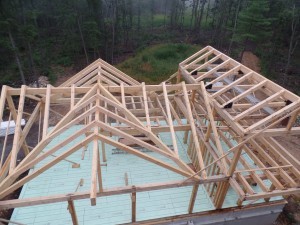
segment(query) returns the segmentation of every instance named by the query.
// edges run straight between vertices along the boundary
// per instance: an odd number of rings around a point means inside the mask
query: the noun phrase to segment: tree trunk
[[[167,2],[168,4],[167,0],[165,0],[164,13],[164,27],[166,27],[166,23],[167,11]]]
[[[86,59],[87,66],[89,63],[89,61],[87,52],[85,43],[81,27],[78,16],[77,18],[77,22],[80,34],[81,40],[82,40],[82,44],[84,51]]]
[[[297,29],[297,27],[299,23],[299,19],[295,14],[295,4],[293,7],[292,15],[292,19],[291,30],[292,32],[290,37],[289,48],[286,65],[285,68],[283,78],[283,84],[286,84],[287,80],[288,68],[289,70],[290,65],[291,57],[293,54],[297,46],[299,37],[295,37]]]
[[[36,79],[37,87],[39,87],[38,76],[36,70],[34,61],[33,56],[31,45],[30,41],[27,41],[28,51],[29,49],[29,54],[30,62],[32,70],[34,77],[35,81]]]
[[[15,58],[19,71],[21,79],[23,84],[26,85],[26,81],[25,78],[21,64],[19,56],[17,50],[13,37],[10,31],[9,32],[9,36],[13,51],[14,51]]]
[[[233,39],[236,31],[237,21],[239,13],[241,1],[242,0],[238,0],[238,3],[235,16],[233,31],[231,41],[230,39],[230,43],[228,49],[228,55],[230,55],[233,42]]]
[[[208,4],[206,14],[205,22],[207,25],[208,14],[209,16],[210,4],[210,0],[208,0]]]
[[[198,21],[199,26],[198,30],[198,34],[202,33],[201,32],[200,29],[201,31],[201,25],[204,9],[204,7],[206,3],[206,0],[205,0],[203,1],[202,2],[202,3],[199,16]]]
[[[117,5],[116,7],[115,2],[113,2],[113,8],[112,6],[113,11],[112,16],[113,17],[112,20],[112,41],[111,56],[111,62],[113,65],[114,59],[114,55],[115,39],[115,32],[116,16],[116,9]]]

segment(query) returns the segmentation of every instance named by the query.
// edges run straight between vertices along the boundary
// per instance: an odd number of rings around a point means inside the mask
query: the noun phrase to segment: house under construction
[[[90,65],[58,87],[32,88],[24,85],[20,88],[2,87],[0,103],[0,119],[15,122],[12,147],[8,148],[9,123],[3,138],[0,177],[0,210],[14,208],[10,224],[42,225],[47,224],[137,224],[253,224],[260,225],[273,224],[286,202],[283,197],[300,193],[300,163],[276,140],[277,136],[300,135],[299,113],[300,109],[300,97],[276,84],[208,45],[179,64],[178,72],[159,85],[148,85],[137,81],[100,59]],[[34,129],[38,129],[35,146],[28,145],[28,135]],[[13,193],[22,187],[19,199],[12,199]],[[19,160],[20,153],[26,156]],[[22,118],[27,123],[22,126]]]

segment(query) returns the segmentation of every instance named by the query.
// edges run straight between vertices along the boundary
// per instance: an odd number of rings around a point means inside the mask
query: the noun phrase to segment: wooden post
[[[181,78],[181,74],[180,70],[178,70],[177,77],[175,78],[177,78],[176,82],[177,84],[180,83]]]
[[[79,225],[76,213],[75,206],[73,200],[68,200],[68,209],[71,215],[72,220],[73,224],[74,225]]]
[[[48,84],[47,86],[46,97],[44,110],[44,114],[43,129],[43,134],[42,139],[44,139],[46,137],[47,133],[47,131],[49,123],[49,113],[50,105],[51,89],[51,85]]]
[[[106,162],[107,161],[105,148],[105,144],[102,140],[101,143],[102,152],[103,162]]]
[[[131,196],[132,204],[132,222],[136,222],[136,188],[137,187],[133,186],[133,191]]]
[[[199,186],[198,183],[197,185],[194,185],[192,191],[190,200],[188,209],[188,213],[191,214],[193,211],[194,206],[197,195],[198,190]]]
[[[23,112],[24,105],[25,101],[25,96],[27,87],[24,85],[22,85],[21,92],[18,109],[18,113],[15,122],[16,122],[15,133],[13,143],[13,147],[11,151],[11,158],[9,170],[10,175],[14,170],[16,166],[17,160],[17,155],[19,151],[19,142],[22,134],[21,123]],[[28,152],[25,152],[25,156],[26,155],[30,152],[29,151],[28,147],[27,150]]]

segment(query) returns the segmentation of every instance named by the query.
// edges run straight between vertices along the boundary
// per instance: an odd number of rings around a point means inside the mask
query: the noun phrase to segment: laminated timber
[[[223,204],[229,190],[233,190],[238,196],[237,205],[252,204],[261,199],[268,203],[272,197],[300,193],[300,164],[273,137],[284,135],[300,135],[300,127],[297,121],[300,109],[300,98],[213,48],[208,46],[179,64],[178,73],[172,75],[169,80],[158,85],[147,85],[137,81],[100,59],[81,71],[58,87],[34,88],[24,86],[20,88],[2,87],[0,103],[0,121],[11,117],[17,125],[11,150],[4,143],[2,151],[0,177],[0,209],[13,208],[60,202],[67,202],[73,223],[78,224],[74,202],[81,199],[90,199],[92,205],[98,204],[96,199],[107,196],[130,194],[132,203],[132,222],[137,221],[138,213],[136,206],[140,203],[136,193],[141,192],[190,186],[192,187],[187,213],[193,213],[195,203],[199,194],[199,185],[204,186],[216,209],[223,208]],[[21,199],[7,199],[14,191],[63,161],[76,151],[81,151],[84,161],[86,148],[90,143],[93,148],[91,156],[90,190],[85,191]],[[105,187],[100,160],[107,163],[105,145],[109,145],[182,176],[181,180],[152,183],[126,185],[118,187]],[[192,163],[191,167],[179,157],[179,145],[176,132],[185,132],[184,141],[188,147],[186,151]],[[59,141],[45,152],[44,150],[49,143],[68,129],[77,125],[81,127],[70,136]],[[28,146],[25,139],[34,126],[40,127],[36,146]],[[166,145],[160,138],[160,133],[168,133],[172,146]],[[47,163],[24,176],[24,172],[28,171],[44,159]],[[26,157],[19,162],[17,157],[22,147]],[[85,136],[81,141],[72,146],[67,145],[81,136]],[[21,118],[27,119],[26,127],[21,127]],[[56,121],[50,120],[53,115],[61,117]],[[152,156],[149,152],[157,154],[165,160]],[[63,107],[67,110],[59,111],[56,107]],[[169,83],[174,79],[178,81],[174,84]],[[25,107],[30,101],[31,107]]]

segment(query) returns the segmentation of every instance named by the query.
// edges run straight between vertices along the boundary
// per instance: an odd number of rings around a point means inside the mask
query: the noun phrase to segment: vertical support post
[[[68,200],[68,209],[71,215],[73,225],[79,225],[76,213],[75,206],[73,200]]]
[[[44,139],[46,137],[47,133],[47,131],[49,123],[49,115],[50,103],[51,87],[49,84],[47,86],[46,95],[44,111],[44,115],[43,128],[43,134],[42,139]]]
[[[136,188],[137,187],[133,186],[133,191],[131,196],[132,204],[132,222],[136,222]]]
[[[0,168],[1,170],[3,162],[5,154],[7,141],[9,130],[11,118],[11,112],[9,115],[8,124],[6,130],[5,138],[4,141],[1,155]]]
[[[98,140],[96,139],[94,139],[93,144],[93,153],[92,164],[91,185],[90,196],[91,204],[92,206],[96,205],[97,189],[97,185],[98,167]]]
[[[178,69],[177,77],[175,78],[177,78],[176,82],[177,84],[180,83],[181,77],[182,76],[180,70]]]
[[[216,208],[219,209],[221,208],[223,204],[228,190],[230,185],[229,182],[230,181],[224,181],[219,184],[217,192],[216,199],[215,204],[216,202]],[[227,172],[227,175],[231,177],[233,175],[242,152],[242,147],[239,147],[234,153],[234,155],[230,166]],[[241,141],[241,137],[238,141],[240,143]]]
[[[70,110],[72,110],[74,108],[75,104],[75,86],[76,85],[72,84],[71,89],[71,95]]]
[[[168,98],[166,86],[165,82],[162,83],[163,90],[163,94],[165,103],[167,118],[168,124],[170,128],[170,130],[172,141],[173,146],[176,156],[178,156],[178,149],[177,144],[176,137],[173,125],[173,122],[171,114],[169,98]]]
[[[107,161],[105,148],[105,144],[102,140],[101,143],[102,152],[103,162],[106,162]]]
[[[3,85],[2,88],[0,102],[0,125],[3,120],[3,114],[6,100],[7,90],[8,87],[5,85]]]
[[[190,200],[189,205],[188,212],[190,215],[193,211],[194,206],[197,195],[198,190],[199,186],[198,184],[196,185],[194,185],[192,191]]]
[[[187,118],[190,124],[191,128],[191,135],[193,135],[194,144],[197,152],[198,160],[201,171],[204,167],[203,159],[201,154],[200,147],[195,125],[194,120],[192,113],[190,102],[187,91],[186,87],[185,82],[182,82],[182,89],[184,100],[186,105],[188,118]],[[204,169],[201,174],[205,180],[207,177],[206,172]]]
[[[26,85],[22,85],[21,90],[18,108],[18,113],[16,119],[15,136],[14,134],[13,146],[11,152],[11,158],[9,171],[10,175],[14,170],[16,166],[17,155],[19,151],[19,142],[22,134],[21,123],[22,118],[23,114],[23,110],[25,101]],[[28,152],[24,152],[26,156],[29,152],[29,150],[27,149]]]
[[[142,86],[142,91],[144,104],[145,110],[146,119],[147,125],[147,129],[150,130],[151,130],[151,123],[149,115],[149,111],[148,107],[147,96],[145,84],[143,81]]]
[[[101,167],[100,154],[98,149],[97,154],[97,169],[98,181],[99,191],[102,192],[103,192],[102,176],[101,169]]]
[[[287,126],[287,128],[286,129],[290,131],[294,124],[296,120],[298,115],[300,112],[300,110],[296,110],[298,111],[295,111],[289,119]]]
[[[184,141],[183,139],[184,144],[188,144],[187,143],[189,132],[189,130],[187,130],[186,132],[185,130],[184,137]]]

